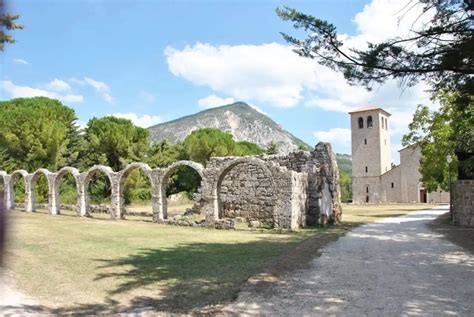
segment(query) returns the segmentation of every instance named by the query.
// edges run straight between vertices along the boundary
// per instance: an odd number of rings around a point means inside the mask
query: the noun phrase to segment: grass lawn
[[[145,221],[113,221],[108,219],[108,215],[95,215],[96,218],[80,218],[70,215],[49,216],[43,211],[29,214],[14,210],[9,219],[9,246],[7,252],[7,265],[12,272],[18,289],[35,298],[49,310],[58,313],[92,313],[126,311],[132,307],[146,307],[169,311],[184,311],[229,300],[236,295],[241,284],[267,264],[293,246],[312,234],[332,230],[318,229],[307,229],[297,233],[276,233],[268,231],[228,231],[209,229],[160,225]]]

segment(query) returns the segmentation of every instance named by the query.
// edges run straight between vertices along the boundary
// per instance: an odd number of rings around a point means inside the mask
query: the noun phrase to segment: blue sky
[[[333,22],[352,47],[363,47],[368,40],[375,41],[407,32],[406,22],[397,20],[396,14],[405,4],[405,0],[243,1],[62,1],[21,0],[9,3],[9,10],[20,15],[19,22],[25,25],[25,29],[14,33],[17,43],[7,46],[0,58],[0,100],[43,95],[60,99],[75,110],[80,123],[84,124],[92,117],[113,114],[132,119],[136,124],[147,126],[233,101],[247,102],[267,114],[296,136],[313,145],[319,140],[332,142],[337,152],[350,153],[349,117],[347,111],[373,103],[392,112],[392,142],[395,151],[400,148],[400,139],[408,124],[416,104],[428,101],[422,85],[402,91],[393,81],[370,93],[359,87],[349,87],[341,76],[309,60],[296,56],[282,39],[279,32],[296,33],[290,24],[279,19],[274,10],[279,6],[289,6]]]

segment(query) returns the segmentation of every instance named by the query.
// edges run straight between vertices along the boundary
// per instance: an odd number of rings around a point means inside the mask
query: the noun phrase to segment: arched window
[[[362,117],[359,117],[358,120],[358,124],[360,129],[362,129],[364,124],[363,121],[364,121]]]
[[[381,117],[381,121],[382,129],[384,128],[384,119],[385,118]]]
[[[368,173],[368,168],[369,167],[365,166],[365,172]]]
[[[388,130],[388,122],[386,117],[385,120],[385,129]]]
[[[367,139],[364,139],[364,144],[367,145]]]
[[[366,186],[366,193],[369,193],[369,188],[370,187]]]
[[[394,188],[394,184],[395,183],[391,182],[391,188]]]
[[[372,116],[368,116],[367,119],[367,128],[372,128],[373,124],[373,121]]]

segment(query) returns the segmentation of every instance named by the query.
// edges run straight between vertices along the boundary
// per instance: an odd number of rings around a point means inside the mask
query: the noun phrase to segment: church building
[[[449,203],[449,193],[441,190],[434,192],[428,193],[421,181],[421,175],[419,171],[421,152],[420,147],[406,147],[400,151],[400,165],[393,165],[391,158],[390,125],[390,113],[378,107],[369,106],[350,112],[351,122],[352,162],[352,185],[354,203],[379,203],[383,202],[404,203]]]

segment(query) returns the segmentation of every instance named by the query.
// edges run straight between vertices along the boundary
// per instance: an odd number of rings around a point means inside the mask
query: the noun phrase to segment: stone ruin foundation
[[[195,197],[195,204],[205,216],[205,221],[195,225],[212,226],[218,228],[233,228],[235,219],[243,220],[253,227],[265,227],[287,229],[296,229],[306,226],[340,222],[341,216],[339,174],[335,156],[329,143],[319,142],[312,151],[304,151],[294,152],[287,155],[264,155],[258,156],[211,158],[206,166],[190,161],[179,161],[166,168],[151,169],[146,163],[132,163],[117,173],[107,166],[97,165],[82,173],[73,167],[64,167],[54,173],[44,169],[39,169],[33,173],[18,169],[10,174],[0,170],[0,175],[4,179],[6,209],[15,209],[13,184],[21,178],[24,180],[26,197],[25,208],[26,212],[34,212],[38,206],[35,202],[35,193],[34,188],[40,175],[45,175],[48,181],[48,212],[52,215],[59,214],[62,208],[75,209],[77,216],[87,216],[97,208],[89,204],[88,187],[93,176],[100,172],[107,176],[111,185],[111,204],[105,210],[114,219],[124,218],[126,211],[123,196],[123,189],[128,176],[134,169],[141,169],[147,176],[151,183],[153,219],[160,223],[181,224],[175,219],[167,219],[167,209],[166,188],[169,178],[179,167],[186,166],[194,169],[201,176],[201,189]],[[68,173],[76,180],[77,200],[76,206],[59,205],[59,186],[61,178]]]

